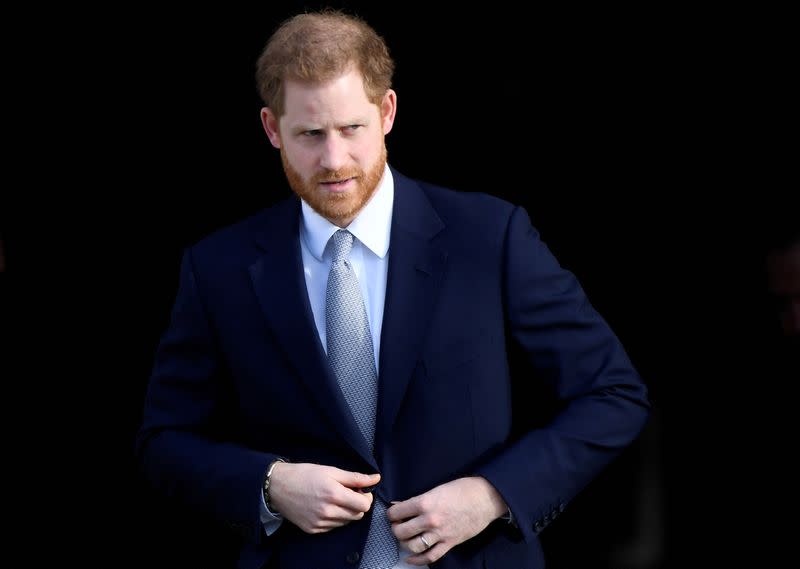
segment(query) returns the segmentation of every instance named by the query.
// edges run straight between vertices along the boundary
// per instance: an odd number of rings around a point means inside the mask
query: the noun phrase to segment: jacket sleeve
[[[234,423],[233,399],[224,380],[226,374],[218,345],[203,306],[192,264],[192,252],[187,249],[182,259],[179,286],[169,325],[158,346],[145,400],[142,425],[136,437],[136,454],[145,477],[156,489],[188,506],[221,522],[243,537],[258,542],[262,536],[259,503],[260,492],[267,467],[276,457],[268,453],[258,452],[230,442],[229,430]]]
[[[523,348],[535,370],[536,380],[544,380],[558,398],[560,411],[548,425],[526,432],[478,470],[502,495],[525,539],[530,540],[560,513],[571,499],[593,479],[617,455],[638,436],[650,414],[646,388],[615,334],[590,304],[574,275],[562,268],[542,241],[523,208],[516,208],[510,216],[504,246],[503,270],[506,320],[513,340]]]

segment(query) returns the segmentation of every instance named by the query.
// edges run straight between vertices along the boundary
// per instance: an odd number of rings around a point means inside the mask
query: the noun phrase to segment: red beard
[[[308,183],[304,181],[300,173],[289,164],[283,148],[280,149],[283,166],[290,186],[295,193],[305,201],[319,214],[333,223],[340,227],[347,226],[374,194],[384,172],[387,158],[387,151],[384,144],[379,158],[370,170],[366,172],[359,168],[350,168],[333,171],[326,171],[315,174]],[[337,180],[343,180],[354,177],[355,188],[343,193],[330,192],[320,188],[320,183]]]

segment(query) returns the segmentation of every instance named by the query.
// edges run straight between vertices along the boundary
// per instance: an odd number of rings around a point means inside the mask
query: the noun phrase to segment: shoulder
[[[466,191],[462,189],[452,188],[422,180],[408,177],[393,169],[393,174],[397,183],[401,185],[409,183],[417,185],[426,195],[434,206],[440,206],[462,210],[472,211],[477,208],[486,208],[487,213],[508,213],[514,208],[515,204],[486,192],[476,191]]]
[[[462,227],[473,233],[487,230],[491,233],[504,231],[516,211],[523,210],[518,205],[487,192],[479,191],[466,191],[408,177],[393,170],[395,180],[396,192],[417,191],[422,194],[445,225],[451,229]]]
[[[272,235],[286,235],[292,228],[296,230],[299,213],[299,202],[295,196],[291,196],[273,205],[261,210],[247,217],[213,231],[197,241],[188,248],[193,258],[209,260],[213,262],[226,264],[244,262],[249,262],[256,256],[260,255],[273,239]]]

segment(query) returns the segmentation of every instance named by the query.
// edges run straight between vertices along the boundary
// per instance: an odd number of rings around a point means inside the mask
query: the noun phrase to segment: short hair
[[[375,30],[359,17],[336,10],[328,9],[323,11],[296,15],[283,22],[270,38],[257,61],[256,80],[260,96],[266,106],[270,107],[276,116],[282,116],[285,110],[283,81],[290,79],[313,83],[320,83],[337,77],[353,66],[362,74],[367,97],[373,104],[379,104],[387,90],[391,87],[394,65],[385,41]]]

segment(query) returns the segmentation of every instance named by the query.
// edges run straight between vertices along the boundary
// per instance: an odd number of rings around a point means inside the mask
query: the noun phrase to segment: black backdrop
[[[553,567],[600,567],[641,528],[639,482],[647,481],[663,549],[661,565],[681,566],[689,560],[768,559],[781,532],[771,519],[794,491],[780,456],[791,404],[768,361],[773,328],[763,301],[762,245],[775,227],[796,222],[790,199],[798,184],[786,138],[796,121],[780,15],[606,8],[521,11],[501,3],[431,13],[433,3],[387,7],[365,2],[339,3],[364,16],[384,35],[397,62],[398,117],[387,143],[391,163],[405,174],[466,191],[486,191],[523,205],[562,264],[577,274],[592,301],[616,329],[651,388],[656,410],[654,426],[543,534]],[[31,56],[13,90],[36,104],[20,142],[35,151],[19,161],[26,175],[3,193],[0,221],[8,261],[2,289],[9,359],[16,363],[8,401],[26,401],[12,449],[33,484],[27,518],[35,541],[59,543],[58,558],[129,560],[142,567],[220,567],[234,543],[211,542],[208,524],[156,499],[135,473],[132,450],[153,351],[169,315],[181,249],[209,232],[287,196],[278,157],[261,130],[252,70],[261,47],[280,20],[308,4],[286,2],[249,9],[217,5],[181,13],[130,7],[109,12],[26,15],[32,34],[23,45]],[[44,444],[29,442],[44,424]]]

